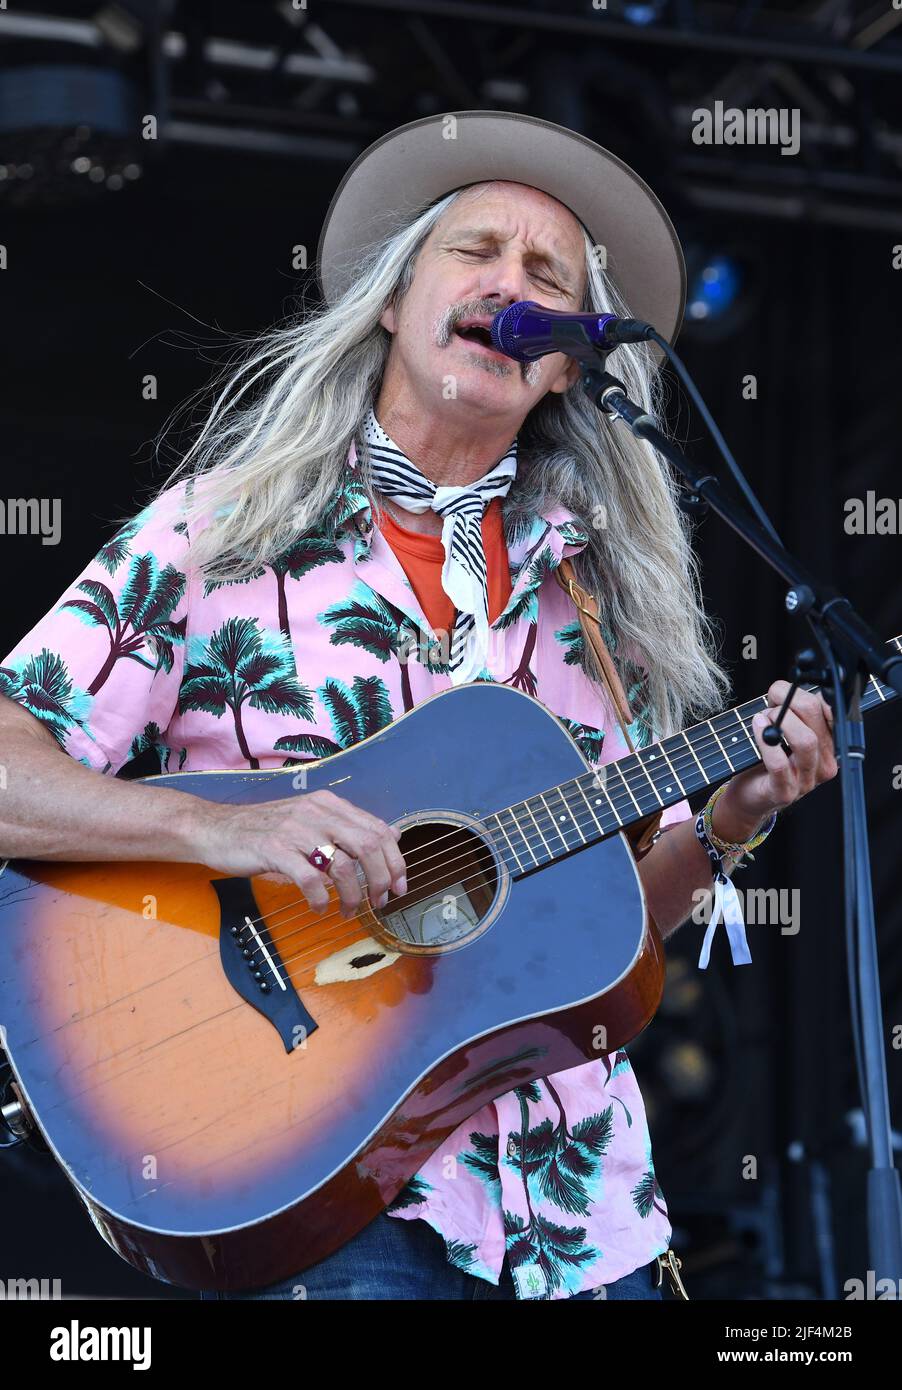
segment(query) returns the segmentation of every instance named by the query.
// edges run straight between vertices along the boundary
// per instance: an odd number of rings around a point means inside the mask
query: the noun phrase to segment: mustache
[[[464,318],[475,316],[494,316],[499,307],[491,301],[477,299],[459,304],[448,306],[438,318],[434,326],[434,337],[439,347],[446,347],[450,342],[456,327]]]
[[[436,344],[442,349],[450,344],[456,327],[463,319],[474,316],[493,317],[499,310],[499,306],[492,301],[476,299],[450,305],[439,315],[433,326],[433,334]],[[541,373],[541,368],[539,360],[523,363],[517,363],[511,358],[511,366],[519,366],[521,376],[528,385],[536,384]]]

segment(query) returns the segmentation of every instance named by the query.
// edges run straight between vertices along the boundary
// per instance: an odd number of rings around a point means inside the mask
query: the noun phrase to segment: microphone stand
[[[863,1112],[865,1116],[871,1160],[867,1181],[867,1224],[870,1261],[876,1280],[890,1279],[898,1297],[902,1286],[902,1188],[893,1158],[863,772],[865,745],[859,698],[870,673],[902,696],[902,653],[886,658],[882,643],[843,595],[817,581],[744,507],[722,491],[718,477],[703,473],[657,428],[652,418],[626,395],[625,385],[605,370],[605,351],[597,349],[601,366],[581,360],[582,386],[600,411],[625,423],[636,437],[649,442],[683,477],[694,499],[702,499],[790,585],[784,602],[789,613],[807,618],[822,653],[826,669],[817,671],[814,651],[798,652],[790,691],[774,724],[766,732],[769,742],[780,743],[779,726],[799,681],[818,675],[834,711],[834,734],[842,784],[846,929],[852,1017]]]

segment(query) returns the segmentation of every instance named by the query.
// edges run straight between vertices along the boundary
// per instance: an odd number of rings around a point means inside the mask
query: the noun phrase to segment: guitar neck
[[[763,695],[597,769],[560,784],[487,817],[486,822],[513,876],[520,876],[600,840],[698,792],[717,785],[762,759],[752,732],[753,715],[769,707]],[[862,712],[896,698],[896,691],[872,677],[865,687],[860,701]],[[902,635],[885,644],[889,650],[902,653]],[[812,692],[819,687],[808,684],[802,688]]]

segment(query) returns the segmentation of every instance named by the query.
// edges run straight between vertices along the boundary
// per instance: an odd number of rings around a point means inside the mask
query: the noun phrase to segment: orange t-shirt
[[[443,589],[441,581],[444,553],[441,536],[417,533],[401,526],[383,509],[382,533],[403,567],[426,616],[435,632],[451,632],[455,616],[455,606]],[[485,509],[482,522],[482,535],[486,559],[489,623],[493,622],[505,608],[511,593],[511,582],[500,498],[494,498]]]

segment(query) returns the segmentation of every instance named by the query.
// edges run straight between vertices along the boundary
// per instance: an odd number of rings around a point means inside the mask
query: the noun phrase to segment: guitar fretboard
[[[519,877],[596,842],[696,793],[719,784],[761,760],[752,729],[753,715],[769,707],[764,695],[733,708],[652,745],[558,785],[488,816],[484,822],[513,878]],[[896,691],[872,677],[863,689],[860,708],[864,711],[896,698]],[[888,649],[902,653],[902,636],[887,642]],[[818,687],[806,684],[802,688],[812,692]]]

